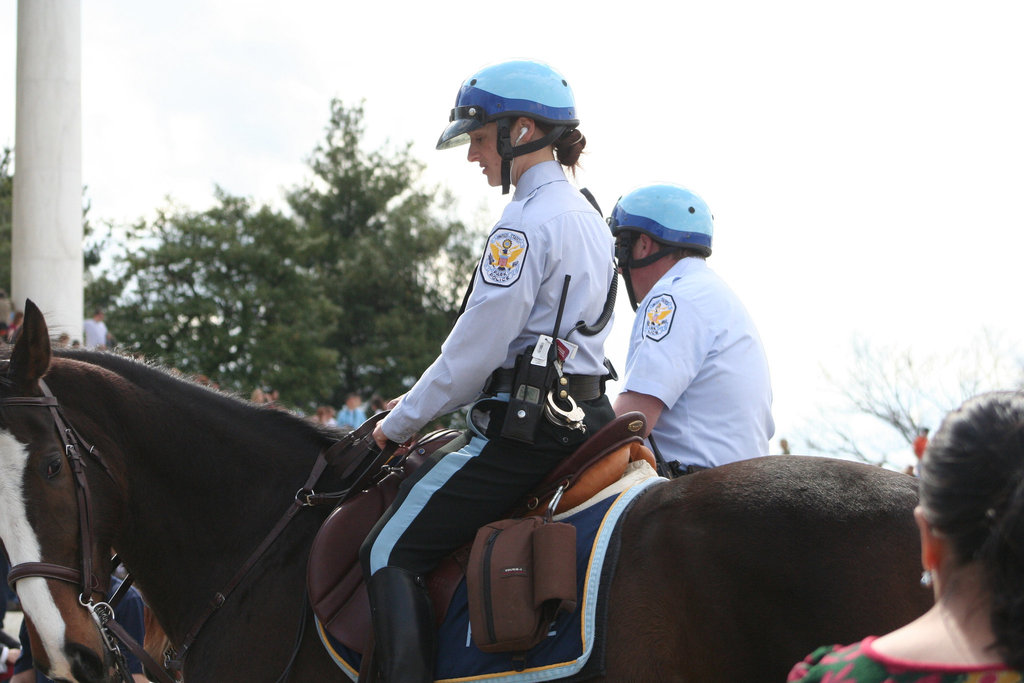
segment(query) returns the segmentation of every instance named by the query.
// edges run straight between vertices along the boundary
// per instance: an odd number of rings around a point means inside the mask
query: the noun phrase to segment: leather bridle
[[[93,572],[91,551],[92,547],[91,502],[90,491],[85,472],[85,460],[82,453],[89,455],[111,476],[111,472],[94,447],[86,442],[66,421],[56,399],[41,379],[39,384],[44,396],[32,397],[11,397],[0,399],[0,407],[21,406],[35,406],[48,408],[64,446],[64,454],[73,475],[78,505],[82,555],[82,566],[80,570],[46,562],[26,562],[13,566],[9,574],[8,582],[12,587],[20,578],[37,577],[57,580],[79,585],[81,589],[80,602],[86,604],[91,602],[93,593],[102,592],[107,583],[99,579]]]
[[[58,580],[80,586],[79,603],[88,610],[99,626],[106,647],[113,656],[118,671],[123,680],[130,683],[132,679],[115,639],[121,640],[161,683],[176,683],[114,619],[113,608],[106,601],[93,601],[93,594],[105,595],[108,579],[101,580],[93,571],[92,551],[93,544],[90,489],[85,471],[87,456],[101,467],[108,477],[114,480],[112,471],[95,448],[84,439],[65,418],[57,400],[41,378],[38,383],[43,396],[6,397],[0,400],[0,409],[15,406],[47,407],[64,447],[64,454],[73,475],[78,508],[81,549],[81,569],[45,562],[25,562],[12,566],[8,576],[8,583],[12,590],[18,580],[30,577]],[[126,579],[111,603],[115,605],[130,585],[130,579]]]
[[[66,458],[74,474],[82,548],[82,566],[81,570],[45,562],[27,562],[18,564],[10,570],[8,582],[11,587],[21,578],[34,577],[59,580],[81,586],[80,603],[89,610],[99,625],[106,645],[114,658],[121,676],[128,682],[132,680],[114,638],[124,643],[159,683],[177,683],[113,618],[111,606],[104,602],[93,603],[92,593],[102,593],[107,584],[98,580],[93,571],[91,552],[92,545],[91,502],[83,454],[97,463],[113,481],[114,475],[97,450],[82,437],[65,418],[58,402],[41,378],[38,384],[44,396],[0,398],[0,410],[12,406],[47,407],[63,443]],[[374,425],[386,416],[386,411],[370,418],[360,427],[320,452],[304,485],[295,494],[293,503],[227,584],[213,596],[180,645],[166,657],[169,668],[182,671],[185,657],[204,626],[300,510],[306,508],[338,505],[353,493],[367,486],[371,475],[400,453],[404,454],[409,449],[391,443],[384,451],[366,451],[366,446],[373,446],[371,435]],[[313,488],[331,461],[343,469],[342,481],[354,477],[355,483],[342,491],[334,493],[316,493]],[[290,662],[278,680],[283,682],[288,676],[300,645],[304,625],[304,616]],[[131,583],[129,575],[111,603],[117,605],[116,601]]]

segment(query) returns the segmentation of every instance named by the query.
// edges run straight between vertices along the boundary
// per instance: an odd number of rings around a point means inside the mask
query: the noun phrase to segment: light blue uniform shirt
[[[771,414],[772,393],[767,360],[756,326],[737,296],[700,258],[686,257],[677,262],[655,285],[639,305],[631,334],[623,389],[659,398],[666,406],[651,433],[665,461],[709,467],[768,454],[768,443],[776,428]]]
[[[552,335],[565,274],[572,275],[559,332],[561,339],[580,319],[593,324],[600,316],[614,272],[614,243],[607,225],[582,194],[567,181],[559,163],[550,160],[529,168],[519,180],[513,198],[492,230],[475,273],[473,289],[466,308],[441,348],[441,354],[380,425],[390,440],[403,442],[432,420],[474,401],[494,369],[513,367],[516,356],[537,342],[538,335]],[[566,374],[605,375],[603,344],[612,326],[610,322],[599,334],[589,337],[574,332],[566,341],[579,346],[574,356],[565,362]]]

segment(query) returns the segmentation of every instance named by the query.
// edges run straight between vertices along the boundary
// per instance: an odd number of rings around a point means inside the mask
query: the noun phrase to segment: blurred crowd
[[[367,419],[385,410],[386,403],[379,394],[373,394],[368,401],[364,400],[363,396],[357,392],[351,392],[346,395],[345,403],[339,408],[329,405],[319,405],[311,419],[318,423],[326,425],[333,425],[344,431],[350,431],[358,427]]]
[[[306,416],[309,420],[322,425],[334,426],[345,432],[354,430],[374,415],[386,410],[386,401],[378,394],[374,394],[367,400],[358,392],[349,392],[346,396],[344,403],[339,407],[326,404],[319,405],[313,414]],[[284,410],[289,409],[281,404],[279,390],[270,386],[259,386],[252,391],[249,398],[251,403]]]

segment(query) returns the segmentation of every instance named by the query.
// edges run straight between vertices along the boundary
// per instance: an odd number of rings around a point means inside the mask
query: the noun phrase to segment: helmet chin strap
[[[628,297],[629,302],[634,313],[638,308],[638,301],[636,297],[629,269],[628,267],[621,269],[621,275],[623,279]]]
[[[639,302],[636,296],[631,276],[631,269],[645,267],[650,265],[676,250],[676,247],[662,245],[660,249],[642,258],[634,260],[632,256],[633,246],[639,233],[632,231],[623,231],[617,236],[616,249],[617,263],[624,281],[629,301],[633,311],[638,309]]]
[[[511,143],[510,126],[511,118],[504,118],[497,121],[497,150],[502,159],[501,171],[502,189],[502,194],[508,194],[511,183],[512,160],[516,157],[531,153],[551,144],[567,131],[567,126],[555,126],[550,132],[539,139],[516,146]]]
[[[617,265],[624,282],[629,302],[633,311],[637,311],[638,303],[630,272],[632,256],[632,251],[636,233],[627,231],[619,233],[616,237],[615,253]]]
[[[650,265],[659,260],[663,257],[676,251],[678,247],[664,246],[661,249],[640,259],[634,261],[630,258],[630,268],[641,268]]]

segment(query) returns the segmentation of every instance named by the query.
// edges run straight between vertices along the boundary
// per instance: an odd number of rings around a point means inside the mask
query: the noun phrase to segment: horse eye
[[[60,472],[62,468],[63,462],[60,458],[50,461],[47,468],[46,476],[51,479],[57,476]]]

